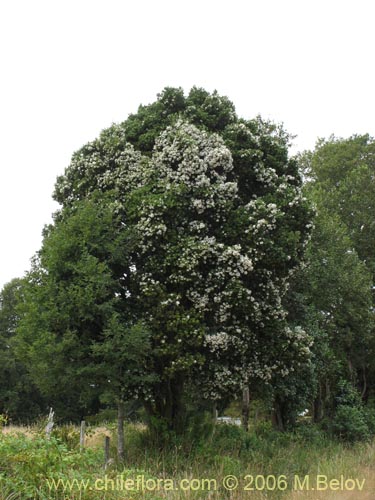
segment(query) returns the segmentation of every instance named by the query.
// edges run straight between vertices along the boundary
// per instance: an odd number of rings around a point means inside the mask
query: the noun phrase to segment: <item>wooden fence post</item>
[[[45,430],[47,439],[50,439],[51,434],[54,424],[53,417],[54,419],[54,413],[52,408],[50,408],[49,416],[48,417],[48,421]]]
[[[246,386],[243,389],[242,410],[242,425],[243,429],[247,432],[248,431],[249,423],[249,419],[250,399],[249,388],[250,387]]]
[[[80,451],[82,452],[85,446],[85,420],[81,421],[80,436]]]
[[[124,402],[121,400],[119,400],[118,405],[118,426],[117,424],[118,430],[118,458],[120,462],[124,461],[125,453],[124,448],[125,450],[124,437]]]
[[[110,438],[109,436],[105,436],[105,461],[104,468],[107,468],[107,466],[110,460]]]

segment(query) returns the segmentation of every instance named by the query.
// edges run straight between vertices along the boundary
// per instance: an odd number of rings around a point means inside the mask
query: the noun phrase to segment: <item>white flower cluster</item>
[[[272,261],[271,251],[276,255],[274,232],[283,230],[288,210],[293,212],[305,201],[294,178],[267,166],[260,147],[259,137],[243,122],[231,126],[233,131],[242,135],[254,145],[241,153],[242,160],[251,159],[252,172],[262,194],[254,195],[249,203],[242,205],[239,197],[240,187],[233,176],[233,156],[220,136],[204,132],[192,125],[180,120],[161,134],[157,140],[151,158],[145,158],[127,143],[121,126],[112,126],[112,131],[85,147],[81,153],[75,156],[58,189],[73,200],[81,190],[115,190],[120,204],[113,209],[124,210],[123,224],[128,225],[126,208],[129,195],[140,193],[138,205],[132,208],[132,227],[138,246],[131,259],[136,272],[131,272],[129,279],[134,280],[140,307],[154,297],[158,307],[143,311],[150,324],[156,316],[174,325],[170,310],[178,309],[179,324],[174,341],[166,335],[153,339],[156,346],[165,348],[178,345],[180,354],[190,343],[201,341],[199,347],[207,357],[209,377],[206,381],[209,395],[213,397],[226,388],[239,386],[246,377],[269,382],[275,374],[286,375],[293,368],[291,360],[275,360],[274,345],[285,346],[299,359],[307,359],[310,353],[308,336],[302,330],[280,329],[269,334],[270,325],[285,324],[285,314],[281,299],[287,288],[289,268],[292,253],[279,257],[286,270],[280,274],[280,267]],[[194,364],[186,348],[183,357],[173,363],[173,370],[186,369]],[[190,324],[190,316],[201,319],[206,328],[206,335],[196,333],[196,325]],[[85,185],[87,178],[96,179],[93,183]]]
[[[124,131],[120,125],[114,125],[111,129],[111,134],[107,135],[103,133],[98,139],[88,144],[78,152],[74,154],[70,166],[65,170],[65,175],[58,179],[55,192],[64,198],[66,204],[82,197],[82,190],[87,197],[91,192],[98,189],[102,191],[116,189],[120,197],[127,192],[142,186],[147,180],[147,165],[142,159],[141,153],[135,150],[133,146],[126,142]]]
[[[175,126],[167,128],[159,137],[156,142],[152,163],[153,167],[164,181],[171,184],[175,183],[184,185],[189,190],[200,188],[207,188],[218,182],[224,195],[227,190],[231,191],[235,190],[235,185],[225,186],[226,174],[233,169],[233,162],[231,153],[219,135],[200,132],[195,126],[179,120]]]

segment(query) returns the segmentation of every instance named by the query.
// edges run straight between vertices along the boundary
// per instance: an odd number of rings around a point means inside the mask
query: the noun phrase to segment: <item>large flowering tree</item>
[[[138,379],[137,387],[127,384],[125,369],[123,383],[123,397],[140,397],[151,414],[165,419],[170,426],[177,426],[182,413],[181,402],[185,384],[193,379],[207,398],[214,399],[255,383],[272,383],[274,378],[287,375],[296,363],[308,362],[310,339],[302,329],[289,329],[282,303],[290,275],[300,264],[310,229],[311,211],[301,192],[301,182],[296,163],[288,159],[288,136],[282,129],[260,119],[248,121],[238,119],[233,106],[228,99],[194,88],[186,98],[180,89],[166,89],[152,105],[141,108],[125,122],[103,131],[99,138],[85,146],[73,156],[71,164],[56,183],[55,198],[63,207],[56,217],[56,228],[67,221],[83,202],[103,196],[116,224],[113,229],[119,236],[124,252],[117,243],[114,257],[108,250],[102,257],[111,276],[108,302],[116,294],[109,320],[102,320],[103,335],[94,339],[93,354],[108,354],[107,342],[116,342],[116,332],[127,333],[118,324],[142,324],[147,331],[152,355],[147,349],[146,377]],[[79,326],[74,333],[80,335]]]

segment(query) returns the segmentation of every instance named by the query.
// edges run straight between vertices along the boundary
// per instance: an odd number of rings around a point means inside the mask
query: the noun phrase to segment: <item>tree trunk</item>
[[[179,433],[183,432],[184,428],[185,420],[185,409],[183,405],[182,398],[183,384],[181,380],[178,378],[171,382],[170,387],[170,395],[171,399],[170,412],[170,428],[176,432]]]
[[[353,367],[353,365],[351,359],[348,359],[348,366],[350,375],[350,379],[353,385],[355,382],[355,371]]]
[[[321,421],[322,417],[322,402],[320,396],[318,396],[314,399],[313,408],[313,419],[314,423],[317,423]]]
[[[256,427],[258,420],[259,408],[257,407],[255,408],[254,419],[254,424]]]
[[[320,382],[319,385],[319,391],[317,396],[314,400],[313,405],[313,419],[314,423],[317,423],[321,421],[323,417],[322,393],[322,388]]]
[[[361,395],[362,400],[366,400],[367,386],[366,369],[364,366],[362,369],[362,379],[363,381]]]
[[[243,389],[242,408],[242,426],[246,433],[247,431],[248,433],[249,425],[249,414],[250,402],[249,389],[250,388],[246,387]]]
[[[213,404],[212,415],[214,424],[218,423],[217,422],[218,414],[217,405],[217,401],[215,400]]]
[[[183,431],[184,427],[185,408],[184,408],[182,399],[183,387],[183,383],[182,379],[176,377],[176,378],[159,385],[155,392],[154,400],[154,404],[145,405],[146,410],[151,417],[153,417],[150,422],[151,428],[158,433],[165,425],[168,431],[172,431],[179,433]]]
[[[124,402],[121,400],[119,400],[118,405],[118,419],[117,423],[118,437],[118,457],[119,461],[124,461],[125,456],[125,452],[124,429]]]
[[[275,401],[274,404],[274,409],[273,407],[271,418],[274,428],[282,432],[285,430],[282,413],[281,408],[279,403]]]

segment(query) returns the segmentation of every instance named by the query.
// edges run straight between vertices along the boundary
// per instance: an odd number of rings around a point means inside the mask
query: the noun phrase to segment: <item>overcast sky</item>
[[[297,135],[294,151],[313,148],[317,137],[328,137],[331,133],[345,137],[355,133],[375,134],[374,35],[375,4],[374,0],[262,0],[200,1],[156,0],[73,0],[9,0],[0,6],[0,49],[1,53],[0,106],[1,160],[0,175],[1,231],[0,286],[14,277],[22,276],[30,265],[30,258],[41,246],[41,231],[57,207],[51,197],[56,177],[68,166],[72,153],[113,123],[122,121],[141,104],[150,103],[165,86],[182,86],[187,92],[194,84],[227,96],[234,102],[239,115],[249,119],[258,114],[284,124],[288,131]]]

